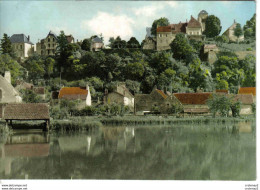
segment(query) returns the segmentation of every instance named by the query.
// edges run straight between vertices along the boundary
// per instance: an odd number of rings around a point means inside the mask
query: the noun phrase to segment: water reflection
[[[127,126],[117,127],[108,126],[106,127],[100,127],[98,130],[84,133],[60,133],[50,134],[36,132],[32,133],[25,132],[15,133],[7,137],[4,143],[1,144],[1,155],[0,178],[59,179],[151,179],[204,180],[254,180],[256,176],[255,124],[247,123],[239,123],[236,125],[220,125],[218,124],[210,126],[203,125],[193,126],[183,125],[158,127],[160,126],[134,127]]]

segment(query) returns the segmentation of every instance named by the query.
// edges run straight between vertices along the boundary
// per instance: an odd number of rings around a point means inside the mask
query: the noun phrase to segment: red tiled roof
[[[171,32],[171,26],[162,26],[160,27],[159,27],[155,30],[158,32]]]
[[[176,34],[177,33],[182,33],[180,32],[185,33],[186,33],[186,27],[188,23],[181,23],[181,22],[177,24],[172,24],[170,25],[172,29],[172,32]]]
[[[201,26],[200,22],[196,20],[192,15],[191,18],[189,22],[188,23],[187,27],[192,28],[200,28]]]
[[[162,91],[158,89],[155,90],[165,99],[167,98],[167,95]]]
[[[86,99],[88,92],[89,91],[85,89],[87,88],[75,87],[63,87],[60,91],[58,97],[60,99],[74,100],[81,99],[83,100]]]
[[[8,119],[25,120],[50,119],[49,115],[49,111],[48,104],[42,103],[10,103],[5,106],[3,115],[3,119]]]
[[[174,96],[183,104],[206,104],[206,102],[210,97],[213,94],[211,93],[174,93]]]
[[[255,97],[256,93],[256,87],[241,87],[239,90],[238,94],[253,94]]]

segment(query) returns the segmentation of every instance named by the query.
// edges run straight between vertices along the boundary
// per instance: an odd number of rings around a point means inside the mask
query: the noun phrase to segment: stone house
[[[104,101],[105,104],[109,104],[113,103],[120,104],[125,106],[129,106],[130,110],[130,111],[134,111],[134,97],[130,91],[126,88],[125,84],[118,84],[115,89],[111,92],[109,93],[105,92]]]
[[[256,101],[256,87],[240,87],[238,93],[238,94],[242,94],[247,95],[245,94],[253,95],[254,104]]]
[[[242,35],[238,37],[235,36],[234,32],[237,25],[236,21],[234,19],[234,22],[222,35],[228,36],[226,37],[230,40],[229,41],[237,42],[238,41],[244,41],[244,35]]]
[[[92,51],[99,51],[104,48],[104,44],[101,38],[97,37],[96,37],[92,39],[91,48]]]
[[[90,92],[89,87],[90,86],[86,85],[86,88],[78,87],[63,87],[59,92],[58,99],[61,100],[61,99],[70,101],[73,100],[78,100],[79,102],[78,108],[84,108],[86,106],[91,106],[91,96]]]
[[[28,34],[28,37],[23,34],[15,34],[10,37],[10,40],[12,44],[12,48],[13,48],[15,53],[19,58],[23,59],[30,56],[34,53],[34,44],[30,41],[30,37]]]
[[[54,32],[50,31],[47,36],[47,37],[41,40],[36,45],[36,50],[37,54],[42,55],[55,55],[55,53],[57,46],[57,36]],[[71,35],[66,35],[66,40],[67,38],[68,43],[74,43],[74,37],[70,34]]]
[[[203,52],[206,58],[206,62],[207,61],[211,64],[213,64],[216,60],[217,62],[217,55],[216,55],[219,50],[217,46],[215,45],[217,44],[205,44],[203,48]]]
[[[212,96],[212,93],[174,93],[173,95],[180,101],[183,106],[184,110],[184,113],[195,114],[209,113],[210,111],[206,103],[208,99]]]
[[[11,81],[11,75],[9,71],[6,71],[4,77],[0,75],[0,118],[2,118],[3,110],[4,105],[8,103],[18,103],[22,102],[22,98],[20,96],[18,91],[12,86]]]
[[[236,101],[240,101],[242,103],[241,108],[240,114],[243,115],[253,114],[251,106],[254,102],[254,98],[252,94],[238,94],[236,95],[228,95],[231,96],[235,96],[234,97],[233,100]]]
[[[191,17],[189,21],[190,22],[183,22],[185,23],[180,22],[177,24],[171,24],[167,26],[165,26],[157,27],[156,44],[156,48],[158,51],[171,49],[170,46],[171,42],[175,39],[176,34],[181,33],[185,34],[189,39],[200,40],[204,40],[205,36],[202,34],[204,30],[203,25],[205,28],[205,21],[207,17],[207,12],[205,11],[201,11],[198,16],[198,20],[196,20],[192,15]]]
[[[143,43],[142,45],[142,49],[149,50],[155,50],[156,48],[156,39],[151,33],[151,27],[147,27],[146,30],[147,33],[145,38],[142,43]]]
[[[178,99],[173,96],[169,96],[167,95],[161,90],[154,88],[150,94],[136,94],[135,97],[135,114],[143,114],[146,112],[152,112],[154,108],[158,108],[158,111],[163,114],[167,114],[172,107],[173,104],[181,106],[181,104]]]
[[[16,82],[17,86],[15,88],[18,92],[23,89],[26,90],[31,90],[39,96],[40,96],[44,101],[46,96],[45,92],[45,88],[43,87],[35,87],[33,84],[25,82],[26,81],[18,81]]]

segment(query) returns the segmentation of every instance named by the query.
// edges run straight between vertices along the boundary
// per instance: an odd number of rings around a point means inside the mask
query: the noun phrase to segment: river
[[[46,133],[36,130],[14,130],[12,134],[0,139],[0,179],[147,179],[170,180],[256,180],[256,145],[255,124],[242,122],[237,124],[193,125],[163,126],[135,126],[137,127],[125,126],[115,127],[111,126],[101,127],[85,132],[59,132]]]

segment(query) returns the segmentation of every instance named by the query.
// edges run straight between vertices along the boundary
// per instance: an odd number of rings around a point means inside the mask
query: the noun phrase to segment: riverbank
[[[122,116],[124,117],[118,116],[113,116],[109,117],[101,116],[79,117],[72,117],[65,120],[51,120],[50,129],[53,131],[77,131],[92,130],[98,127],[107,126],[107,127],[112,126],[129,126],[160,125],[158,126],[165,125],[188,124],[209,124],[213,123],[226,124],[231,124],[241,122],[255,122],[257,118],[253,115],[246,116],[237,118],[231,117],[218,117],[214,118],[210,117],[196,117],[182,118],[178,118],[174,116]],[[20,128],[32,129],[33,128],[41,129],[43,124],[39,122],[33,122],[29,121],[27,122],[13,122],[13,128],[17,129]],[[0,120],[0,133],[6,132],[5,122]]]

